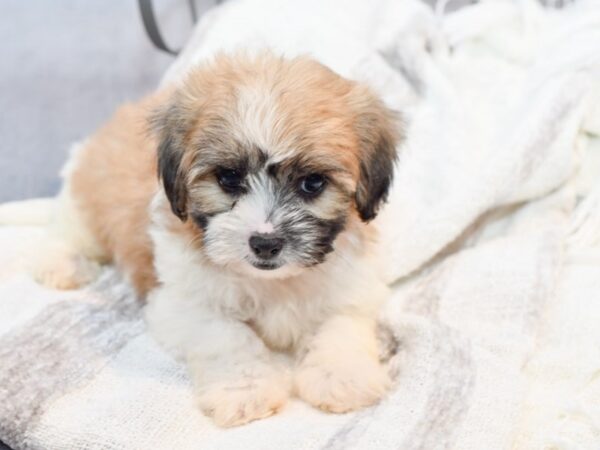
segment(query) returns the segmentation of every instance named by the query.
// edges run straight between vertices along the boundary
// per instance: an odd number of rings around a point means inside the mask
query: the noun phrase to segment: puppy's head
[[[284,277],[321,263],[334,248],[335,239],[349,221],[357,217],[366,222],[374,218],[380,205],[385,199],[392,179],[398,136],[398,124],[396,118],[369,89],[339,76],[320,64],[307,58],[284,59],[265,54],[255,57],[217,57],[213,62],[194,71],[152,120],[159,139],[158,155],[160,176],[173,213],[183,221],[191,221],[201,236],[201,250],[214,263],[256,276]]]

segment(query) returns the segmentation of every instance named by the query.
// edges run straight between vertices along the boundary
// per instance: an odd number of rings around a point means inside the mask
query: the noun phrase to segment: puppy
[[[281,408],[292,393],[322,410],[340,413],[371,405],[383,396],[391,382],[379,359],[375,331],[376,312],[388,293],[374,258],[375,231],[370,223],[387,194],[392,179],[399,134],[398,118],[366,87],[343,78],[313,60],[303,57],[286,60],[265,52],[257,56],[222,55],[190,72],[183,83],[134,105],[125,106],[72,156],[66,175],[55,229],[60,242],[37,270],[38,279],[56,287],[77,287],[93,278],[96,266],[88,260],[117,263],[141,295],[149,294],[145,314],[151,332],[165,347],[187,362],[199,407],[220,426],[233,426],[269,416]],[[278,354],[294,357],[293,370],[287,369]],[[146,133],[148,110],[151,132]]]

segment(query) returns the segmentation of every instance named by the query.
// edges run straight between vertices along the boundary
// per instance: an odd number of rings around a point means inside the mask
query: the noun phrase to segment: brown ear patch
[[[367,89],[361,86],[357,102],[358,112],[355,127],[360,142],[360,173],[355,196],[357,210],[362,220],[367,222],[375,218],[382,203],[386,201],[390,186],[393,180],[394,166],[398,156],[396,148],[401,139],[401,121],[399,115],[386,107],[376,96]]]
[[[158,147],[158,166],[159,176],[162,181],[166,195],[171,205],[172,212],[176,215],[184,222],[187,218],[187,210],[186,206],[187,200],[187,196],[184,178],[181,173],[183,152],[177,148],[172,137],[168,135],[162,138]]]
[[[177,94],[173,94],[171,99],[167,106],[155,111],[150,120],[150,124],[158,139],[158,146],[157,150],[158,156],[158,176],[162,181],[165,193],[170,203],[173,213],[183,221],[187,220],[187,193],[184,158],[185,152],[185,141],[188,119],[182,112],[178,103]]]

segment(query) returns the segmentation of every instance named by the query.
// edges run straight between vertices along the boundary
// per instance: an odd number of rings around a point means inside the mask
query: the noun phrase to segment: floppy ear
[[[185,121],[177,105],[175,98],[167,106],[154,112],[150,120],[150,124],[158,139],[158,176],[162,181],[166,195],[170,203],[173,213],[183,221],[187,220],[187,194],[185,169],[183,163],[184,149]]]
[[[396,146],[400,143],[401,131],[401,121],[399,115],[386,107],[375,95],[368,91],[362,91],[363,96],[357,119],[356,127],[361,147],[360,173],[355,198],[357,210],[361,219],[366,222],[376,217],[380,205],[386,200],[393,177],[395,163],[397,159]]]

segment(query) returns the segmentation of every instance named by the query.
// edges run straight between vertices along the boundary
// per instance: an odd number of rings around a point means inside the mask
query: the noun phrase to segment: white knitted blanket
[[[277,0],[232,0],[206,14],[191,40],[164,80],[175,81],[193,64],[222,49],[270,47],[288,55],[309,53],[345,76],[369,82],[391,106],[404,111],[408,118],[408,133],[389,206],[377,220],[383,232],[382,247],[394,293],[382,314],[382,333],[397,382],[389,397],[375,407],[345,415],[325,414],[295,400],[277,416],[234,429],[218,429],[196,409],[185,369],[159,348],[146,333],[136,298],[114,269],[107,268],[96,283],[83,291],[55,292],[36,285],[22,268],[24,256],[44,235],[35,227],[0,226],[0,439],[17,449],[316,449],[600,449],[600,1],[581,0],[560,10],[543,9],[532,0],[492,0],[449,14],[433,11],[416,0],[304,0],[290,3]],[[0,222],[9,207],[0,207]]]

